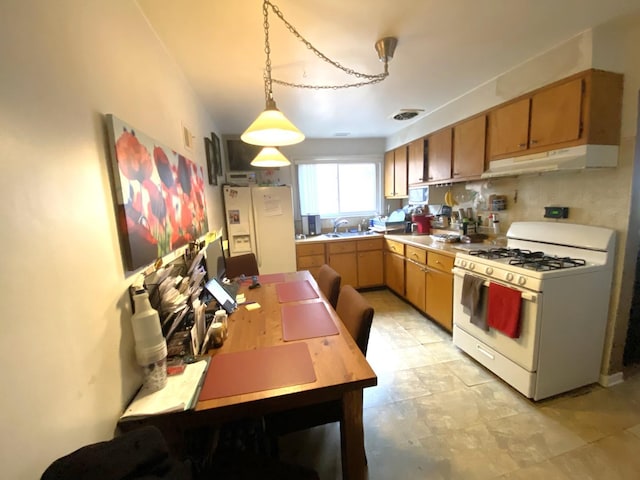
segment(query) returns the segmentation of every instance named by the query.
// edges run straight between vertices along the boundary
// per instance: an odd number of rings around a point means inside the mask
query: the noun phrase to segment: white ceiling
[[[375,41],[386,36],[398,37],[398,46],[389,67],[390,76],[380,84],[342,90],[307,90],[274,85],[274,97],[280,110],[310,138],[329,138],[346,132],[351,137],[386,137],[407,126],[411,121],[399,122],[389,117],[404,108],[421,108],[427,113],[530,58],[590,28],[619,16],[640,12],[640,0],[272,0],[287,20],[321,52],[345,66],[364,73],[380,73],[383,67],[374,49]],[[141,9],[216,121],[224,135],[240,134],[264,108],[263,72],[265,64],[262,0],[138,0]],[[288,32],[281,21],[269,9],[272,77],[296,83],[344,84],[355,80],[317,58]]]

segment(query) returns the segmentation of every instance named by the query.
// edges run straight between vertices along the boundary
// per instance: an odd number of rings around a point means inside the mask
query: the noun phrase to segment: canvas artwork
[[[176,249],[197,239],[208,232],[204,187],[205,183],[204,168],[112,115],[107,115],[107,121],[115,192],[117,205],[118,226],[122,241],[127,269],[132,270],[151,263]]]

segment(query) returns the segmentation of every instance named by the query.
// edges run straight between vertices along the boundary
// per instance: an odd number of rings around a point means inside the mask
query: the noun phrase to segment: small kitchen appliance
[[[422,214],[412,214],[411,220],[416,226],[416,233],[423,234],[429,234],[431,230],[431,221],[434,217],[432,215]]]
[[[319,235],[321,232],[321,222],[320,215],[302,215],[302,234],[310,236]]]

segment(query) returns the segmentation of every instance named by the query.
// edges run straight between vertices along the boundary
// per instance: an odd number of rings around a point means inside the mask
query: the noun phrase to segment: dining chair
[[[277,453],[277,437],[298,431],[307,429],[326,424],[340,421],[342,417],[342,404],[338,399],[326,402],[284,411],[268,415],[264,418],[265,432],[271,437],[272,449]],[[337,313],[363,354],[366,355],[367,346],[374,313],[374,309],[359,292],[349,285],[345,285],[340,290],[336,308]]]
[[[233,279],[242,275],[249,276],[259,275],[259,270],[256,257],[254,253],[248,253],[229,257],[225,260],[226,266],[225,272],[228,279]]]
[[[327,298],[332,307],[335,309],[337,304],[338,298],[340,291],[341,275],[328,265],[324,263],[319,269],[317,282],[321,291]]]

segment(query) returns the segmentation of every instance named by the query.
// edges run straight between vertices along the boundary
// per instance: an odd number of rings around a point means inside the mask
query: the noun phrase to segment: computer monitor
[[[205,260],[208,280],[215,278],[221,281],[225,278],[226,264],[222,241],[222,237],[219,237],[208,244],[205,250]]]
[[[237,303],[235,299],[227,292],[218,279],[213,278],[205,284],[205,288],[215,299],[221,307],[229,314],[233,313],[237,308]]]

